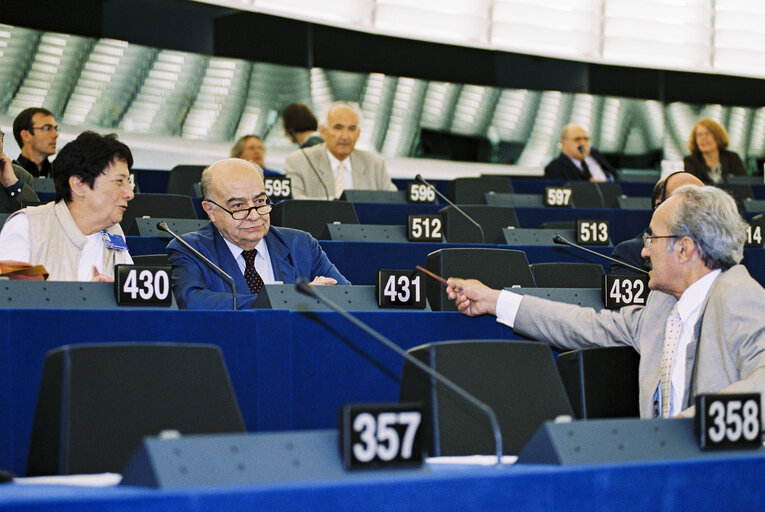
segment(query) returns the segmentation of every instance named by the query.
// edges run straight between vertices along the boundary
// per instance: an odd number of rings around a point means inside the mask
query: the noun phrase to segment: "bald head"
[[[704,185],[702,181],[692,174],[683,171],[671,174],[662,179],[655,185],[652,196],[652,206],[655,209],[665,200],[673,194],[675,190],[686,185],[691,185],[700,187]]]

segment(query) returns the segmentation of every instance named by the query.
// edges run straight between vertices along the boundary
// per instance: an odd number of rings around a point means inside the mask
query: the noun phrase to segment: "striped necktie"
[[[663,418],[668,418],[670,413],[671,399],[671,384],[672,366],[677,345],[682,327],[681,319],[677,309],[676,303],[669,315],[665,328],[665,337],[660,365],[661,373],[661,381],[662,403],[661,414]]]
[[[337,173],[335,177],[335,198],[339,199],[340,198],[345,187],[345,182],[344,177],[345,167],[344,163],[340,162],[337,168]]]

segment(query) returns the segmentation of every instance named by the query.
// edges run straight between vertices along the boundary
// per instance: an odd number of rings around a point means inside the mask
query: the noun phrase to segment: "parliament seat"
[[[197,219],[196,211],[191,197],[184,195],[169,194],[139,193],[129,202],[120,225],[127,236],[140,235],[135,219],[142,217],[151,217],[159,220],[164,218]]]
[[[483,240],[480,230],[469,220],[453,206],[447,206],[439,211],[444,220],[444,239],[450,243],[503,243],[502,229],[508,227],[520,227],[514,208],[510,207],[481,205],[466,205],[458,207],[479,224],[483,230]]]
[[[359,224],[358,218],[352,203],[341,201],[309,200],[297,200],[293,199],[281,201],[275,204],[271,214],[271,223],[276,226],[288,227],[302,230],[308,232],[317,239],[328,239],[327,225],[332,223],[351,224]]]
[[[199,195],[194,189],[194,185],[200,183],[201,175],[206,166],[202,165],[176,165],[170,172],[168,182],[167,193],[172,194],[195,196]]]
[[[561,262],[559,263],[539,263],[531,264],[530,266],[536,285],[543,288],[600,288],[602,285],[602,280],[604,273],[603,265],[592,263],[585,263]]]
[[[563,185],[572,189],[571,206],[577,208],[614,208],[618,207],[617,198],[623,195],[621,187],[618,183],[602,183],[581,181],[569,182]]]
[[[508,193],[514,192],[510,178],[505,176],[482,175],[478,177],[471,177],[455,178],[449,182],[447,196],[455,203],[459,205],[466,204],[485,204],[485,194],[489,192]]]
[[[164,431],[175,431],[181,434],[244,432],[245,427],[220,349],[214,345],[158,343],[122,343],[62,346],[47,353],[44,362],[32,432],[27,469],[27,475],[86,474],[122,471],[144,436],[155,436]]]

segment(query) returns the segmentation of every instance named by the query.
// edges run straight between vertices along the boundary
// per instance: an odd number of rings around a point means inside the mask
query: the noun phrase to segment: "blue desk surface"
[[[273,310],[229,311],[93,310],[18,310],[0,309],[0,466],[22,475],[24,471],[43,361],[46,351],[65,344],[126,341],[149,342],[213,343],[221,347],[248,431],[336,428],[338,407],[348,402],[397,401],[402,360],[333,312],[305,314]],[[405,349],[433,341],[460,339],[510,339],[515,337],[510,329],[487,317],[471,319],[454,312],[421,312],[392,311],[356,314]]]
[[[102,510],[117,512],[181,512],[224,511],[229,512],[278,511],[417,511],[543,511],[598,512],[660,510],[664,512],[755,511],[765,508],[765,488],[762,484],[762,476],[765,472],[765,456],[733,458],[713,461],[707,460],[661,461],[636,464],[562,467],[530,465],[497,467],[443,468],[418,473],[378,471],[347,479],[283,484],[267,484],[222,488],[200,488],[172,491],[127,487],[99,488],[70,488],[59,486],[37,486],[7,485],[0,488],[0,509],[9,512],[63,511],[68,512]]]

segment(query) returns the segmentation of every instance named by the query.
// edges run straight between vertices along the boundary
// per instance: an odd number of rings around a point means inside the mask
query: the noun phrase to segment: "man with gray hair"
[[[292,179],[292,196],[297,199],[338,199],[345,189],[396,190],[387,172],[384,159],[370,152],[354,149],[360,135],[361,112],[356,104],[338,102],[333,104],[322,113],[319,129],[321,135],[325,142],[308,148],[302,148],[290,154],[285,161],[285,174]]]
[[[741,264],[746,227],[732,198],[719,188],[687,185],[680,188],[656,209],[644,238],[643,256],[650,259],[649,294],[645,306],[628,306],[616,311],[600,311],[492,289],[475,280],[449,278],[447,292],[460,311],[469,316],[494,313],[500,322],[533,339],[543,340],[561,349],[576,349],[594,346],[632,346],[640,354],[639,397],[641,417],[693,416],[695,395],[706,393],[765,392],[765,291]]]

